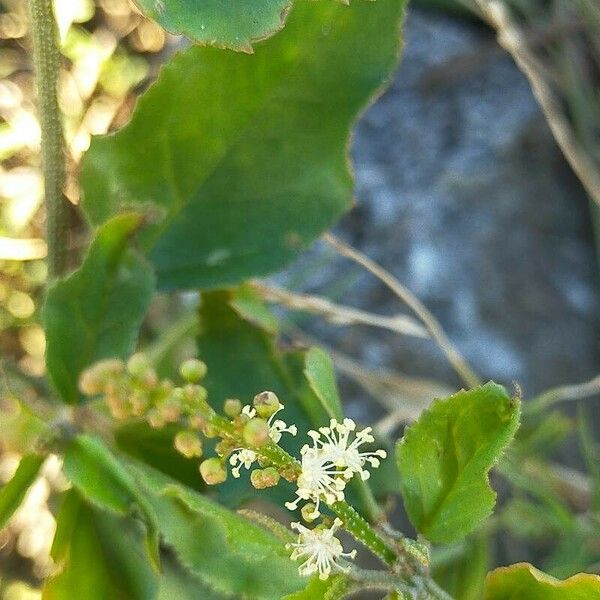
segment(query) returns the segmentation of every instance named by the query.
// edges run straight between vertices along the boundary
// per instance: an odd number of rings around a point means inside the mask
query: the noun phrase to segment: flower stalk
[[[41,153],[45,192],[47,243],[48,251],[47,258],[49,279],[53,279],[62,275],[66,267],[67,244],[66,243],[68,214],[66,201],[63,194],[63,189],[65,178],[65,160],[64,137],[58,100],[58,84],[60,57],[58,46],[58,32],[52,8],[52,0],[29,0],[34,64],[38,97],[38,109],[41,134]]]

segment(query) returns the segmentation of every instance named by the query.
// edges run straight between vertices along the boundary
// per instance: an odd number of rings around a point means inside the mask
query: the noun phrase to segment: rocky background
[[[352,152],[357,182],[356,205],[334,232],[384,266],[424,302],[440,320],[456,345],[483,378],[505,383],[518,382],[527,398],[552,386],[583,381],[600,373],[600,294],[597,259],[587,197],[560,152],[523,75],[495,41],[494,33],[479,22],[413,6],[408,13],[405,54],[390,89],[368,110],[356,128]],[[326,327],[320,322],[309,331],[364,364],[444,381],[455,387],[461,385],[434,343],[371,329]],[[310,292],[328,291],[332,299],[386,315],[403,310],[398,300],[371,276],[319,246],[282,280]]]

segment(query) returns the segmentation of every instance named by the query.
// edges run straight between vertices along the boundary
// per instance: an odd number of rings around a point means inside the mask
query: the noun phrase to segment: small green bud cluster
[[[129,419],[144,419],[152,428],[161,428],[169,424],[177,424],[183,428],[174,437],[174,448],[186,458],[198,458],[202,456],[203,446],[200,433],[206,434],[209,427],[210,410],[206,401],[208,395],[206,389],[197,383],[205,376],[207,370],[204,362],[194,359],[187,360],[180,365],[180,373],[184,381],[181,386],[177,386],[169,379],[160,380],[156,372],[145,355],[139,353],[132,355],[126,363],[118,359],[108,359],[97,362],[81,374],[79,381],[79,389],[86,396],[102,395],[113,418],[118,421]]]

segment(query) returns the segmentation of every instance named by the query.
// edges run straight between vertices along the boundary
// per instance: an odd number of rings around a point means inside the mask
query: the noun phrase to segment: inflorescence
[[[360,446],[374,442],[370,427],[356,432],[356,424],[350,418],[340,422],[332,418],[329,425],[307,433],[313,442],[302,447],[299,462],[278,446],[283,434],[297,435],[297,427],[275,417],[285,408],[274,392],[264,391],[255,396],[251,405],[243,406],[239,399],[226,399],[223,406],[224,416],[217,413],[207,402],[208,392],[200,383],[206,374],[206,364],[196,359],[186,360],[180,367],[180,374],[185,383],[179,387],[167,379],[160,380],[155,371],[143,355],[137,353],[126,362],[115,359],[100,361],[82,373],[78,384],[82,393],[89,396],[102,395],[114,420],[143,419],[153,428],[175,426],[174,449],[188,459],[201,459],[204,447],[202,438],[220,438],[215,447],[216,456],[204,459],[198,467],[205,484],[214,485],[227,480],[227,463],[234,478],[240,478],[242,469],[250,471],[250,482],[256,489],[263,489],[277,485],[281,477],[297,484],[296,499],[285,504],[289,510],[298,510],[300,501],[307,501],[300,511],[304,521],[311,522],[320,516],[321,503],[331,505],[344,500],[346,487],[355,474],[366,480],[370,474],[367,467],[376,468],[386,456],[385,450],[361,451]],[[335,533],[343,523],[340,519],[325,518],[322,523],[310,529],[299,523],[292,523],[292,527],[298,534],[298,542],[288,545],[293,560],[303,560],[298,571],[303,575],[318,574],[321,579],[327,579],[332,570],[345,570],[339,560],[354,557],[355,551],[345,553]]]

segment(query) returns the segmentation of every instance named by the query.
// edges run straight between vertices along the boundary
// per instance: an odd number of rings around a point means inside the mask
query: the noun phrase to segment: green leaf
[[[99,359],[114,357],[125,357],[133,351],[137,338],[139,326],[150,301],[154,285],[153,275],[147,263],[127,249],[127,243],[140,225],[140,216],[132,213],[115,217],[98,230],[82,266],[66,278],[59,280],[50,287],[43,311],[47,341],[47,366],[50,378],[63,399],[70,404],[78,403],[80,397],[77,387],[78,378],[83,369]]]
[[[348,588],[348,581],[345,575],[341,575],[332,576],[324,581],[315,576],[311,579],[309,584],[305,589],[290,595],[283,597],[282,600],[338,600],[345,597],[345,593]]]
[[[299,456],[300,449],[306,442],[306,434],[308,430],[327,424],[332,403],[327,407],[317,396],[309,384],[305,371],[307,363],[306,353],[302,351],[283,351],[278,348],[277,338],[269,333],[262,325],[255,325],[256,320],[251,314],[248,320],[241,316],[236,305],[237,291],[203,293],[200,311],[201,333],[198,339],[199,355],[209,368],[204,383],[209,393],[209,398],[215,409],[220,410],[224,399],[228,397],[240,398],[243,403],[250,403],[256,393],[269,389],[276,393],[285,407],[280,416],[288,424],[295,423],[298,429],[297,437],[283,436],[281,443],[292,455]],[[239,506],[242,502],[255,497],[268,498],[280,506],[294,495],[294,489],[288,482],[282,481],[274,488],[258,492],[249,484],[247,476],[236,479],[230,478],[216,490],[221,501],[228,506]],[[378,512],[366,483],[357,477],[351,484],[350,498],[358,510],[374,516]],[[327,394],[335,390],[335,381],[331,379],[333,372],[326,376],[322,364],[320,370],[313,364],[310,369],[320,375],[319,386],[328,381]],[[322,357],[322,350],[312,356]],[[325,357],[325,362],[330,368],[329,359]],[[268,310],[264,305],[260,312]],[[326,401],[332,400],[328,395]]]
[[[305,359],[305,367],[304,372],[311,388],[331,418],[337,419],[339,421],[343,420],[343,412],[336,381],[333,363],[328,354],[319,348],[313,347],[307,353]]]
[[[279,332],[279,323],[260,295],[247,285],[242,285],[233,290],[230,304],[233,309],[239,314],[241,318],[263,329],[268,333],[276,336]]]
[[[175,56],[162,70],[157,82],[141,99],[130,123],[117,134],[94,140],[82,164],[83,206],[91,223],[101,223],[126,207],[146,210],[154,221],[140,236],[156,268],[161,289],[222,287],[282,268],[300,253],[350,206],[353,188],[347,155],[349,129],[359,112],[388,79],[395,66],[400,46],[399,24],[406,0],[356,1],[350,7],[334,1],[298,2],[291,13],[285,30],[257,46],[253,57],[195,46]]]
[[[122,425],[115,430],[115,440],[120,450],[132,457],[145,462],[156,469],[170,476],[189,487],[200,490],[204,489],[204,485],[198,470],[200,460],[192,460],[184,457],[174,449],[174,436],[182,428],[177,425],[169,425],[160,429],[155,429],[143,422],[130,422]]]
[[[432,560],[432,573],[436,582],[456,600],[481,600],[482,596],[485,578],[489,567],[490,560],[489,541],[488,536],[484,531],[464,540],[453,546],[433,549]]]
[[[131,522],[96,510],[84,502],[76,492],[70,491],[64,501],[57,519],[57,529],[52,554],[60,570],[46,582],[42,594],[43,600],[70,600],[83,597],[87,600],[146,600],[155,597],[157,587],[155,575],[147,562],[140,533]]]
[[[190,572],[218,593],[259,600],[277,600],[304,587],[305,579],[299,576],[296,563],[291,561],[283,543],[263,528],[224,508],[204,496],[175,484],[172,480],[147,467],[133,464],[129,467],[148,491],[148,499],[157,513],[164,542],[174,550],[180,563]]]
[[[162,572],[159,581],[159,588],[157,600],[225,600],[227,597],[217,593],[210,589],[199,579],[195,577],[184,569],[173,557],[167,557],[161,561]]]
[[[446,543],[461,539],[476,528],[491,512],[495,503],[495,493],[489,485],[488,472],[514,436],[519,424],[520,404],[519,399],[511,399],[503,388],[492,382],[469,391],[462,391],[444,400],[436,400],[406,432],[397,445],[396,454],[401,477],[401,490],[408,515],[415,528],[432,542]]]
[[[20,462],[18,468],[10,481],[0,489],[0,529],[2,529],[13,514],[21,504],[28,490],[35,480],[44,461],[44,457],[40,455],[32,454],[23,457]]]
[[[155,566],[159,564],[158,534],[156,516],[140,489],[135,480],[116,458],[100,440],[86,435],[80,435],[72,439],[64,454],[63,472],[85,499],[99,508],[124,516],[131,514],[135,511],[140,511],[148,532],[147,543],[148,551]]]
[[[287,424],[297,424],[299,432],[297,437],[284,436],[280,442],[291,454],[298,455],[306,432],[311,428],[326,422],[327,416],[319,401],[310,389],[302,371],[304,367],[304,352],[279,352],[276,338],[266,331],[241,317],[231,304],[236,297],[235,292],[212,292],[203,294],[200,310],[201,333],[198,338],[199,357],[207,364],[208,370],[204,383],[209,393],[209,400],[216,410],[221,410],[224,398],[238,398],[245,404],[250,404],[255,394],[267,390],[275,392],[286,408],[279,415]],[[248,483],[248,476],[237,479],[230,478],[226,483],[218,486],[216,491],[222,502],[229,506],[237,506],[242,502],[254,497],[269,498],[281,505],[293,495],[293,487],[283,480],[274,488],[258,492]]]
[[[485,586],[484,600],[600,600],[600,576],[593,574],[581,573],[563,581],[554,578],[536,569],[531,565],[524,562],[507,567],[502,567],[495,570],[488,575]]]
[[[291,0],[201,0],[137,0],[140,7],[149,17],[154,19],[170,32],[184,35],[201,44],[247,52],[252,52],[252,42],[269,37],[282,28],[291,4]]]

